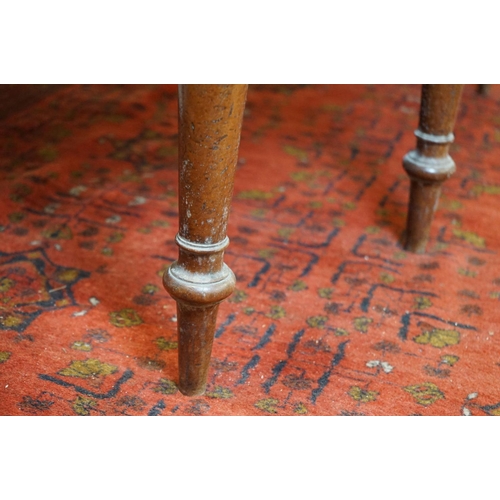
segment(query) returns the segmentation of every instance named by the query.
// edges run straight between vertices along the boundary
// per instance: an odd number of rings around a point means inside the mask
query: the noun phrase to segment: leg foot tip
[[[189,397],[198,396],[205,394],[206,390],[206,386],[200,387],[185,387],[179,386],[179,391],[184,395]]]

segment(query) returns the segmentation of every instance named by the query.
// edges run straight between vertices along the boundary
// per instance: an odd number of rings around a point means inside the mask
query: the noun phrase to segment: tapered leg
[[[449,147],[454,139],[453,131],[463,86],[456,84],[429,84],[422,86],[422,93],[419,126],[415,133],[417,140],[417,148],[406,155],[403,160],[403,165],[411,180],[410,196],[404,246],[406,250],[418,253],[424,253],[429,236],[432,219],[438,204],[442,183],[455,172],[455,163],[449,155]]]
[[[223,262],[224,251],[229,242],[226,233],[239,145],[242,119],[248,85],[179,85],[179,231],[176,237],[179,253],[178,260],[171,265],[164,275],[163,280],[164,287],[177,302],[177,311],[179,355],[179,388],[182,393],[189,396],[202,394],[205,390],[219,303],[231,294],[235,286],[235,275]]]

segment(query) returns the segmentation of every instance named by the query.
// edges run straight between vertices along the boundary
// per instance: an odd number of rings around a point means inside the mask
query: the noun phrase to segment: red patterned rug
[[[493,85],[491,97],[478,96],[473,85],[465,87],[452,150],[458,171],[444,186],[426,256],[403,252],[400,241],[405,222],[409,182],[402,168],[402,156],[415,146],[420,90],[418,85],[249,86],[229,232],[231,242],[225,260],[238,277],[237,292],[221,305],[207,391],[203,397],[187,398],[177,391],[176,304],[161,287],[161,274],[178,255],[174,239],[177,229],[177,86],[67,86],[0,121],[0,171],[2,191],[0,217],[0,415],[500,415],[500,274],[498,220],[500,185],[500,91]]]

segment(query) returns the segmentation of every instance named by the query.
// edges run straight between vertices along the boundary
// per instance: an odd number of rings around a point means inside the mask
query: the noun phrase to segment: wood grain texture
[[[404,245],[405,249],[417,253],[424,253],[429,237],[432,220],[439,201],[442,182],[449,178],[455,171],[455,164],[449,153],[449,148],[454,139],[453,131],[463,86],[456,84],[428,84],[422,86],[419,126],[415,133],[417,140],[417,145],[415,150],[409,152],[403,159],[403,165],[411,180],[410,195]]]
[[[205,390],[219,303],[231,294],[235,286],[235,275],[223,262],[224,250],[229,242],[226,233],[233,188],[247,85],[180,85],[179,90],[179,230],[176,240],[179,247],[179,257],[164,274],[164,287],[177,302],[179,350],[179,389],[186,395],[201,395]]]

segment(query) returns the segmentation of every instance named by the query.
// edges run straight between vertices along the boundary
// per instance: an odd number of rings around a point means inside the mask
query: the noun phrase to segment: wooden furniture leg
[[[455,163],[449,155],[449,147],[454,139],[453,131],[463,86],[456,84],[429,84],[422,86],[422,93],[419,124],[418,128],[415,132],[417,139],[417,146],[415,150],[409,152],[403,159],[403,165],[411,180],[409,207],[408,212],[404,248],[416,253],[424,253],[429,236],[432,219],[439,200],[442,182],[450,177],[455,172]]]
[[[202,394],[205,390],[219,303],[231,294],[235,286],[235,275],[223,261],[224,250],[229,242],[226,233],[239,145],[242,119],[248,85],[179,85],[179,231],[176,237],[179,253],[178,259],[166,271],[163,278],[164,287],[177,303],[179,374],[179,388],[182,393],[189,396]]]

